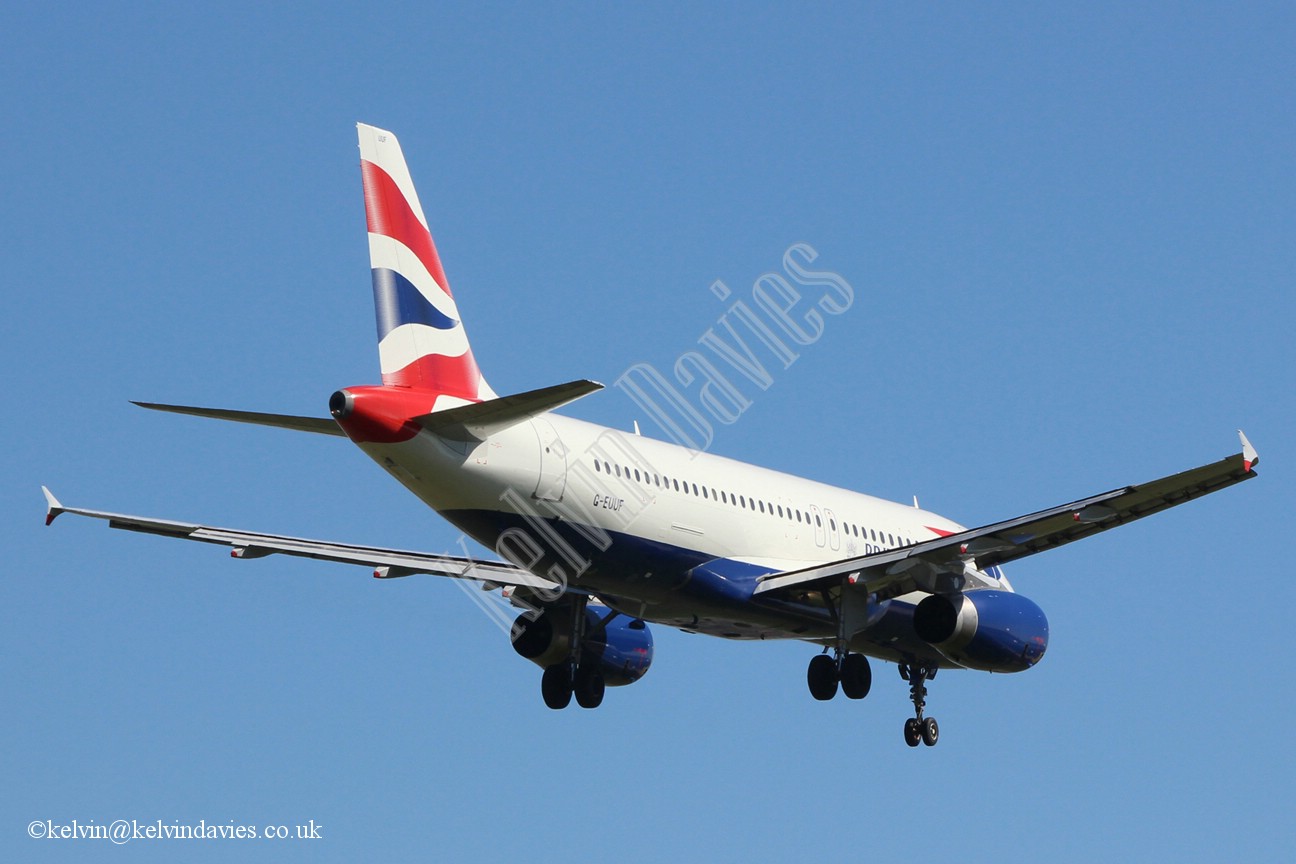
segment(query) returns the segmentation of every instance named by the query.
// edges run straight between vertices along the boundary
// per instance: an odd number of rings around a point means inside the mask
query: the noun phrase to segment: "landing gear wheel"
[[[588,709],[597,708],[602,702],[605,691],[605,681],[601,673],[596,669],[587,669],[581,668],[577,670],[574,682],[574,695],[579,706]]]
[[[908,718],[904,724],[904,737],[906,744],[910,747],[917,747],[923,738],[920,721],[916,718]]]
[[[838,687],[838,672],[836,664],[833,658],[825,654],[820,654],[811,659],[807,672],[807,681],[810,692],[815,699],[821,701],[831,700],[836,694]]]
[[[862,699],[868,695],[871,687],[871,669],[867,658],[864,654],[852,653],[847,655],[843,660],[840,672],[840,678],[841,690],[848,699]]]
[[[921,736],[923,743],[927,746],[933,746],[937,743],[939,736],[939,728],[936,719],[928,716],[922,720],[920,724],[921,728]]]
[[[542,678],[542,695],[545,703],[550,709],[559,710],[568,707],[573,693],[573,684],[570,664],[560,663],[549,666],[545,669]]]

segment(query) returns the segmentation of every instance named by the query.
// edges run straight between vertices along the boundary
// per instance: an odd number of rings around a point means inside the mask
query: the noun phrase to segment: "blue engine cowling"
[[[617,614],[603,627],[602,623],[611,612],[603,606],[588,606],[586,610],[586,636],[582,652],[587,660],[596,657],[606,686],[628,685],[640,679],[652,664],[653,640],[646,622]],[[515,621],[512,631],[513,647],[518,654],[544,668],[570,658],[571,611],[561,607],[554,607],[536,616],[526,612]]]
[[[1048,624],[1043,611],[1032,601],[1015,593],[997,590],[979,590],[963,594],[930,596],[921,601],[914,610],[913,623],[918,635],[950,660],[964,667],[990,672],[1017,672],[1030,668],[1041,659],[1047,648]]]

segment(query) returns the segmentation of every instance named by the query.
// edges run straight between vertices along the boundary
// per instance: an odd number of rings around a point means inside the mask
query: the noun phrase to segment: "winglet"
[[[1259,460],[1258,454],[1243,432],[1239,428],[1238,433],[1243,449],[1242,453],[1243,459],[1244,469],[1248,471],[1252,470],[1253,466],[1257,465]]]
[[[50,525],[59,514],[66,512],[61,504],[53,494],[46,486],[41,487],[47,502],[47,508],[45,524]]]

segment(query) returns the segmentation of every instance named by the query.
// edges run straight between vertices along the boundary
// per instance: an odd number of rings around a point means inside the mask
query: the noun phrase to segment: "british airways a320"
[[[1009,585],[1003,564],[1096,534],[1256,476],[1257,453],[1240,431],[1241,453],[1187,471],[971,529],[932,512],[553,413],[563,405],[602,389],[586,379],[501,397],[488,385],[475,358],[397,139],[391,132],[361,124],[358,128],[382,384],[346,387],[331,394],[328,418],[141,403],[155,409],[348,438],[427,506],[503,559],[490,561],[297,538],[64,506],[46,489],[47,523],[63,512],[108,520],[112,527],[224,545],[238,558],[289,555],[368,566],[379,579],[428,574],[470,580],[503,592],[520,611],[511,633],[514,650],[540,667],[542,700],[552,709],[599,706],[607,687],[634,684],[648,671],[654,651],[649,623],[732,639],[795,639],[815,646],[806,675],[814,699],[864,698],[871,688],[871,659],[896,665],[909,684],[913,713],[902,726],[907,745],[936,744],[939,726],[925,711],[928,682],[943,668],[1017,673],[1034,667],[1046,653],[1049,631],[1044,611]]]

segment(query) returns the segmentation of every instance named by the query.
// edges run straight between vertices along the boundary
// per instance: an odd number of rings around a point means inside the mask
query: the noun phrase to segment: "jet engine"
[[[913,625],[919,637],[929,643],[948,659],[967,668],[993,672],[1018,672],[1031,667],[1041,659],[1047,647],[1048,623],[1042,610],[1033,602],[1019,594],[998,590],[978,590],[961,594],[928,596],[918,604],[913,614]]]
[[[652,661],[653,641],[649,627],[641,620],[614,613],[604,606],[592,605],[585,608],[585,635],[582,653],[584,663],[596,658],[606,686],[620,686],[634,683],[646,673]],[[514,623],[512,632],[513,646],[518,654],[544,668],[564,661],[571,656],[572,612],[565,607],[553,607],[536,616],[522,614]]]

